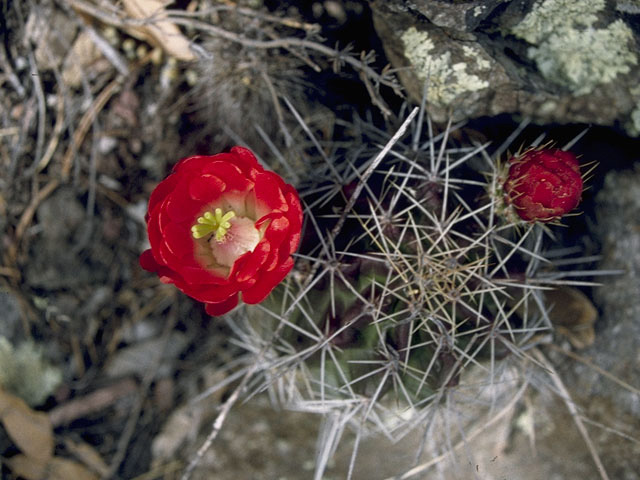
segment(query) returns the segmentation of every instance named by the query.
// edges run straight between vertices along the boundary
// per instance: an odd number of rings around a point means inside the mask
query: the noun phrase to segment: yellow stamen
[[[235,213],[232,209],[223,215],[221,208],[216,208],[214,212],[215,213],[207,212],[202,216],[197,218],[197,223],[191,227],[192,234],[195,239],[203,238],[211,234],[215,234],[216,241],[221,242],[224,238],[227,232],[231,228],[231,224],[229,220],[235,217]]]

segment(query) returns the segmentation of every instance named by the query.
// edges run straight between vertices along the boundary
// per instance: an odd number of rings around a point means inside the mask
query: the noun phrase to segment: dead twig
[[[29,176],[34,173],[37,174],[46,168],[56,151],[60,137],[64,127],[64,96],[60,93],[57,97],[56,119],[53,131],[46,149],[42,156],[25,174],[25,176]]]
[[[360,70],[376,83],[390,87],[398,94],[400,94],[400,86],[393,76],[380,74],[364,62],[351,55],[346,55],[335,49],[311,40],[289,37],[267,40],[255,40],[200,20],[189,18],[184,18],[184,12],[180,12],[180,17],[167,11],[166,19],[171,21],[175,24],[206,32],[213,36],[225,39],[252,48],[270,49],[281,48],[289,50],[295,48],[314,51],[330,58],[334,58],[356,69]],[[75,9],[83,12],[115,27],[138,26],[148,24],[150,19],[136,20],[125,18],[124,12],[115,10],[110,14],[102,11],[82,0],[65,0],[66,3]]]
[[[204,31],[212,35],[229,40],[247,47],[258,48],[283,48],[285,49],[296,48],[306,49],[315,51],[329,58],[335,58],[344,63],[349,65],[354,68],[363,72],[373,80],[380,84],[385,85],[399,92],[399,86],[394,77],[384,77],[377,72],[366,63],[350,55],[344,55],[340,51],[314,41],[292,37],[288,37],[270,40],[254,40],[213,25],[200,21],[172,17],[168,17],[177,24],[188,26]]]
[[[292,28],[303,30],[309,33],[315,33],[319,32],[321,28],[319,24],[304,22],[288,17],[281,17],[262,12],[256,9],[238,6],[236,2],[225,1],[226,5],[217,5],[209,8],[205,8],[192,12],[177,10],[173,10],[167,9],[166,11],[169,15],[188,17],[205,17],[223,11],[235,13],[263,20],[267,22],[276,23]]]
[[[108,474],[102,478],[113,478],[117,473],[127,453],[129,445],[134,433],[144,405],[147,394],[160,366],[163,356],[164,350],[170,338],[170,335],[177,321],[178,315],[177,308],[173,307],[168,315],[162,334],[163,347],[156,352],[151,365],[145,373],[138,391],[138,397],[132,409],[122,434],[118,442],[116,451],[110,465]]]
[[[67,402],[52,409],[48,415],[54,428],[59,426],[68,424],[76,420],[91,414],[103,411],[114,404],[120,399],[134,393],[137,389],[137,384],[132,378],[127,378],[118,382]]]
[[[60,181],[56,179],[52,179],[34,196],[22,215],[15,230],[14,240],[8,251],[8,261],[9,265],[13,265],[16,263],[19,246],[26,230],[32,221],[38,206],[60,185]]]
[[[28,56],[31,72],[31,76],[37,101],[38,113],[37,130],[35,154],[35,158],[40,158],[44,147],[46,114],[46,104],[40,76],[34,54],[30,51]]]
[[[26,94],[25,88],[21,84],[10,63],[7,59],[4,44],[0,44],[0,67],[4,73],[5,76],[14,89],[17,93],[20,98],[24,98]]]
[[[62,167],[62,175],[63,181],[67,181],[73,165],[73,160],[79,148],[82,144],[90,126],[91,126],[97,116],[102,110],[111,98],[120,88],[123,85],[125,77],[120,74],[106,86],[92,104],[91,106],[83,116],[76,130],[71,143],[67,149],[63,158]]]
[[[217,437],[231,409],[244,391],[249,381],[257,370],[268,347],[264,347],[255,361],[243,377],[239,385],[234,390],[224,403],[221,408],[220,412],[213,423],[212,429],[181,477],[181,480],[188,480],[204,455],[209,449]],[[280,325],[284,325],[282,322]]]

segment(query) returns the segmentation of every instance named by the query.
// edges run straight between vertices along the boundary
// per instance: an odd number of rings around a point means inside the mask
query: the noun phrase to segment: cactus
[[[524,373],[532,360],[526,352],[553,330],[543,292],[558,283],[571,283],[568,272],[555,272],[544,251],[552,240],[550,226],[526,222],[504,212],[504,169],[499,159],[518,132],[490,155],[487,145],[458,145],[450,139],[460,126],[450,124],[438,134],[423,110],[415,109],[393,137],[363,122],[351,149],[329,159],[300,188],[306,219],[305,234],[294,271],[263,304],[245,308],[227,317],[242,347],[261,356],[251,385],[254,392],[265,391],[286,408],[325,414],[325,424],[320,436],[315,478],[320,479],[347,425],[356,426],[357,439],[369,432],[381,432],[396,441],[417,426],[425,427],[424,443],[418,446],[418,455],[434,439],[427,435],[438,421],[437,408],[455,409],[451,402],[466,402],[486,413],[521,396],[528,379]],[[411,132],[401,139],[404,128]],[[356,458],[357,441],[350,471]]]

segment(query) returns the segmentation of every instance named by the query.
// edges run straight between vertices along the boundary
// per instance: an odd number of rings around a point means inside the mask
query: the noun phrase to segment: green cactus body
[[[250,350],[267,345],[263,388],[268,388],[286,407],[338,415],[341,431],[349,422],[365,429],[383,431],[391,437],[401,436],[416,423],[412,419],[429,417],[439,405],[473,385],[479,389],[504,381],[517,388],[522,381],[507,380],[514,363],[523,365],[524,351],[541,340],[552,329],[541,288],[554,285],[555,279],[543,270],[547,226],[522,222],[505,215],[501,189],[503,168],[486,152],[486,146],[456,146],[447,141],[455,126],[436,135],[429,124],[427,140],[421,142],[422,124],[412,122],[413,138],[397,144],[368,178],[360,197],[350,203],[349,199],[367,167],[379,151],[375,145],[387,141],[380,132],[372,130],[350,161],[336,170],[343,178],[312,182],[302,196],[313,219],[308,221],[307,234],[297,261],[297,273],[276,289],[266,303],[249,310],[242,337]],[[338,224],[345,205],[352,206],[342,226]],[[316,466],[319,476],[327,463],[323,461]],[[338,436],[325,448],[334,449]]]

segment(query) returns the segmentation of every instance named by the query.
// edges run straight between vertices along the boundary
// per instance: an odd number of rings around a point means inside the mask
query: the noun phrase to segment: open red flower
[[[529,150],[509,160],[510,166],[507,179],[504,184],[505,197],[507,204],[513,205],[518,216],[528,222],[547,222],[558,218],[572,210],[578,205],[583,188],[583,183],[577,158],[573,153],[554,148],[550,149]]]
[[[253,304],[261,302],[288,273],[293,267],[292,255],[299,245],[302,220],[302,209],[296,190],[279,176],[262,168],[250,150],[242,147],[233,147],[230,152],[209,156],[194,156],[181,160],[173,169],[172,173],[157,186],[150,197],[146,220],[151,248],[141,254],[140,263],[144,269],[158,274],[162,282],[174,284],[187,295],[205,303],[207,312],[212,315],[222,315],[238,305],[240,292],[245,303]]]

